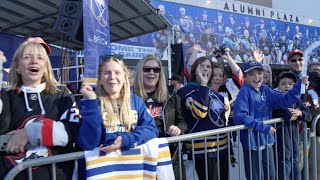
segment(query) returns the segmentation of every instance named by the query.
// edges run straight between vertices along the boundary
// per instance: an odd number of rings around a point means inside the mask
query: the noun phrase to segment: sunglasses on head
[[[119,60],[123,60],[123,55],[119,54],[111,54],[113,55],[106,54],[108,55],[104,55],[100,56],[100,61],[99,62],[100,64],[106,61],[107,60],[108,60],[112,57]]]
[[[162,70],[161,69],[160,67],[152,67],[147,66],[143,67],[143,72],[150,72],[152,69],[154,73],[158,73]]]
[[[291,59],[289,60],[293,63],[298,62],[296,61],[302,62],[304,60],[301,58],[299,59]]]

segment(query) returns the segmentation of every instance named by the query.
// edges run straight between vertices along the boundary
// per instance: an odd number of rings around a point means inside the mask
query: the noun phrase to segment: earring
[[[19,74],[20,76],[21,72],[22,71],[17,70],[17,72],[16,70],[17,74]]]

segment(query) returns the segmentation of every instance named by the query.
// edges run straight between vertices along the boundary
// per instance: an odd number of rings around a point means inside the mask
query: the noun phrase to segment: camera
[[[230,50],[227,46],[226,44],[223,44],[219,46],[217,45],[213,47],[213,53],[214,57],[218,58],[222,56],[221,55],[225,54],[226,52],[230,52]]]

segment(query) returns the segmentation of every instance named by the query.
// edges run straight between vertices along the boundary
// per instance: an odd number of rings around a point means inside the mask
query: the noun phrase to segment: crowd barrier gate
[[[72,153],[57,155],[43,158],[39,158],[25,161],[17,165],[9,171],[7,175],[5,176],[5,180],[12,180],[20,172],[27,169],[28,173],[28,179],[32,180],[32,167],[44,165],[51,165],[52,171],[52,179],[56,180],[55,164],[62,162],[71,161],[73,160],[75,164],[75,168],[79,167],[78,166],[78,160],[84,158],[84,153],[81,151]],[[182,141],[191,141],[192,145],[192,149],[194,149],[194,140],[201,138],[206,141],[206,137],[216,135],[219,137],[220,134],[228,133],[228,143],[231,138],[230,133],[235,132],[237,133],[237,140],[240,145],[239,138],[240,130],[248,129],[243,125],[237,125],[218,129],[183,135],[172,137],[167,138],[169,143],[178,143],[178,156],[180,180],[182,176],[182,165],[183,161],[181,157],[182,157]],[[317,165],[316,142],[316,123],[320,117],[319,113],[313,120],[310,129],[306,127],[306,123],[304,123],[303,134],[303,173],[304,179],[309,179],[309,164],[307,156],[309,155],[308,147],[311,147],[311,152],[312,160],[311,164],[312,178],[313,180],[317,180]],[[264,123],[269,124],[273,124],[275,128],[277,123],[284,123],[283,119],[278,118],[265,121]],[[195,167],[195,163],[196,162],[192,161],[193,165],[193,171],[194,179],[196,179]],[[244,173],[239,169],[239,179]],[[228,152],[230,155],[230,142],[228,144]],[[219,163],[218,164],[218,177],[220,170]],[[277,143],[274,144],[275,148],[277,148]],[[193,160],[194,158],[194,153],[192,153]],[[206,167],[206,176],[208,173]],[[230,178],[230,169],[229,171],[229,180]],[[228,156],[229,161],[230,163],[230,156]],[[217,153],[219,154],[219,148]],[[240,151],[240,148],[237,149]],[[240,154],[238,151],[238,155]],[[310,144],[307,143],[310,142]],[[207,161],[206,164],[207,167]],[[250,173],[251,176],[251,170]],[[208,179],[208,177],[205,178]]]

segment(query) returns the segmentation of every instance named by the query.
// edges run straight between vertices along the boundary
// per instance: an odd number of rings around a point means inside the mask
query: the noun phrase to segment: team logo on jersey
[[[108,24],[108,17],[109,19],[108,11],[108,7],[105,1],[106,0],[91,0],[90,3],[90,9],[92,13],[95,17],[97,21],[101,26],[106,27]]]
[[[216,98],[211,97],[210,107],[209,116],[210,119],[216,126],[220,127],[224,127],[225,125],[225,120],[222,114],[224,110],[224,105],[220,99],[218,98],[214,99]],[[213,95],[215,94],[210,94]]]
[[[30,99],[33,100],[37,100],[38,99],[37,94],[31,94]]]
[[[211,105],[211,109],[217,112],[221,113],[224,109],[224,107],[220,100],[214,99],[213,98]]]

